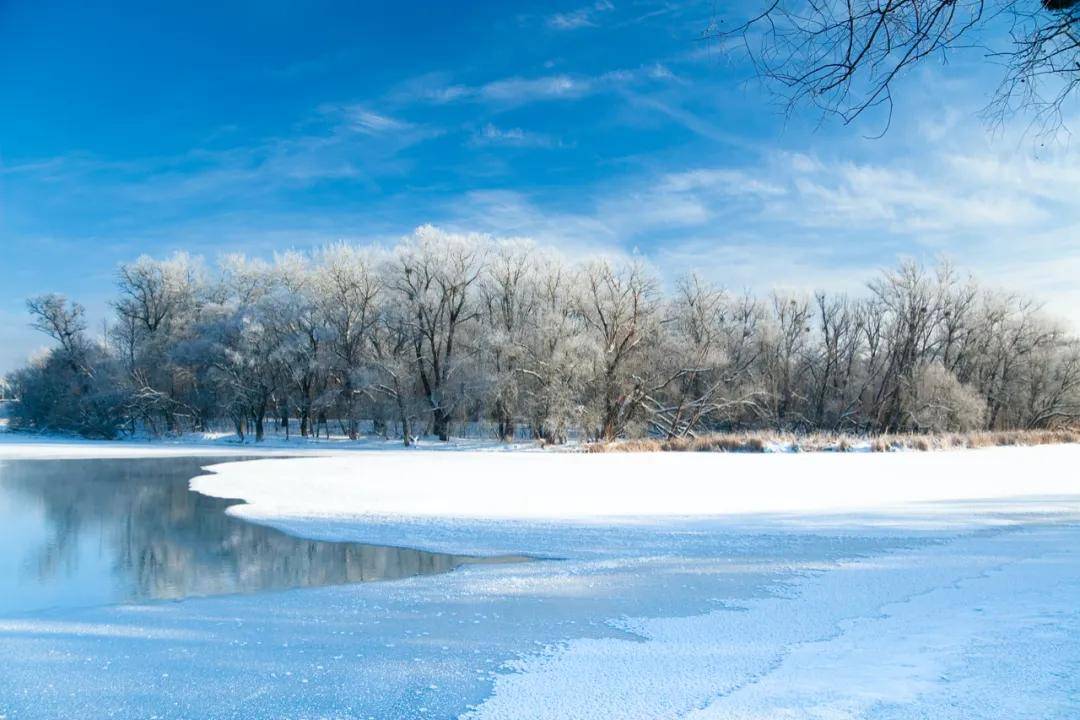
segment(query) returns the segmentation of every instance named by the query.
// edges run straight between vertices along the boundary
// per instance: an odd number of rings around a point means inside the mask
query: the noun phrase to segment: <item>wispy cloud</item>
[[[553,14],[545,20],[548,27],[557,30],[573,30],[597,25],[598,15],[614,10],[614,4],[606,0],[599,0],[593,4],[581,7],[571,11]]]
[[[938,160],[922,157],[914,167],[900,161],[888,165],[842,161],[823,161],[805,154],[779,155],[775,161],[786,168],[789,200],[771,203],[768,208],[803,225],[823,228],[854,227],[912,235],[954,237],[971,232],[998,232],[1036,227],[1074,213],[1067,192],[1080,193],[1080,173],[1070,166],[1055,167],[1014,158],[1008,162],[961,154],[944,156]]]
[[[304,120],[293,134],[256,139],[226,147],[196,147],[177,155],[143,158],[134,162],[113,161],[79,153],[1,169],[4,174],[16,175],[29,187],[53,188],[44,196],[53,198],[58,190],[84,192],[91,187],[99,200],[152,205],[164,212],[169,206],[162,203],[217,203],[227,198],[269,198],[277,191],[301,188],[323,181],[348,180],[374,187],[380,177],[407,173],[411,163],[398,155],[401,151],[443,133],[438,127],[414,124],[357,104],[321,104]],[[176,213],[190,208],[182,204],[174,206]]]
[[[590,77],[555,74],[528,78],[518,76],[503,78],[478,85],[454,84],[434,84],[426,79],[408,82],[395,96],[400,102],[406,103],[416,101],[437,104],[447,104],[466,101],[477,102],[481,101],[515,105],[544,100],[582,97],[596,89],[595,81]]]
[[[492,190],[471,191],[445,205],[433,219],[441,225],[456,229],[479,230],[501,235],[531,237],[539,243],[552,246],[571,255],[590,254],[619,247],[619,238],[607,219],[586,208],[578,212],[568,208],[552,207],[540,204],[526,193],[512,190]]]
[[[514,103],[555,98],[580,97],[592,91],[595,86],[595,81],[587,77],[575,77],[567,75],[553,75],[534,78],[515,77],[494,81],[481,86],[475,90],[476,96],[485,100]]]
[[[360,105],[350,105],[338,108],[349,127],[355,131],[367,134],[376,134],[405,131],[414,128],[413,124],[374,112]]]
[[[899,160],[885,164],[820,158],[812,154],[774,151],[765,154],[756,162],[737,165],[701,167],[662,175],[650,191],[658,198],[694,198],[709,206],[727,212],[737,205],[746,221],[777,223],[801,230],[883,233],[909,237],[918,244],[931,245],[943,238],[961,238],[980,233],[997,234],[1008,231],[1027,231],[1080,218],[1073,199],[1080,194],[1080,170],[1070,161],[1037,161],[1031,158],[1004,158],[960,153],[936,158],[921,157],[910,162]]]
[[[470,143],[476,146],[504,146],[524,148],[554,148],[563,147],[563,143],[559,138],[543,133],[529,131],[518,127],[506,128],[500,128],[491,123],[487,123],[471,137]]]
[[[398,103],[422,102],[436,104],[446,104],[458,102],[484,102],[498,105],[513,106],[542,101],[577,99],[595,94],[620,90],[647,83],[669,83],[678,79],[670,69],[658,62],[637,68],[613,70],[593,75],[558,73],[531,77],[517,76],[505,77],[474,85],[446,82],[442,76],[427,76],[409,81],[391,95]]]
[[[944,255],[993,282],[1048,299],[1051,311],[1080,322],[1074,272],[1080,264],[1080,209],[1073,200],[1080,195],[1080,170],[1071,156],[1038,159],[1015,153],[1003,155],[961,148],[954,155],[895,156],[886,162],[853,162],[798,153],[772,152],[755,162],[735,167],[712,167],[667,174],[654,183],[655,204],[681,214],[688,221],[683,235],[662,244],[668,264],[718,264],[721,271],[750,278],[755,273],[776,283],[790,277],[804,286],[844,287],[844,277],[864,279],[869,269],[893,264],[901,254],[931,259]],[[696,205],[703,209],[699,222],[683,209]],[[730,258],[731,246],[741,248],[737,264]],[[620,209],[633,214],[634,205]]]
[[[748,287],[761,291],[776,287],[805,292],[820,288],[860,293],[870,275],[908,255],[930,262],[943,255],[991,282],[1048,300],[1050,312],[1080,323],[1080,290],[1074,286],[1080,255],[1080,170],[1068,154],[1054,159],[994,154],[957,147],[955,154],[908,156],[890,153],[887,160],[858,162],[803,153],[771,151],[737,162],[626,177],[579,195],[573,203],[546,201],[523,191],[473,191],[436,220],[447,218],[458,227],[529,236],[571,252],[586,253],[613,248],[642,248],[670,278],[685,271],[698,271],[733,289]]]

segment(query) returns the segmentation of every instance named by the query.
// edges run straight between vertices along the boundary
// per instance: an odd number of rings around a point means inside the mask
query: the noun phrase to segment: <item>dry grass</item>
[[[846,452],[860,450],[879,452],[906,450],[925,451],[1019,445],[1027,446],[1072,443],[1080,443],[1080,428],[1063,428],[1051,430],[982,431],[962,433],[857,435],[838,433],[813,433],[803,434],[763,431],[713,434],[690,438],[659,439],[653,438],[634,439],[603,443],[591,443],[586,446],[587,452],[763,452],[771,450],[784,450],[800,452]]]

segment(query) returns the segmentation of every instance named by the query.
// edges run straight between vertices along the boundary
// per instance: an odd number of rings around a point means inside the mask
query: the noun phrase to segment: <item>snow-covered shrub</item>
[[[54,349],[12,374],[10,381],[19,401],[11,404],[10,428],[17,430],[75,433],[88,437],[110,439],[116,437],[125,421],[129,399],[110,359],[95,349],[88,350],[78,365],[71,362],[64,350]]]
[[[940,363],[932,363],[921,369],[917,377],[910,410],[912,424],[917,430],[934,432],[955,431],[969,431],[981,429],[984,425],[987,412],[987,402],[973,387],[964,384]]]

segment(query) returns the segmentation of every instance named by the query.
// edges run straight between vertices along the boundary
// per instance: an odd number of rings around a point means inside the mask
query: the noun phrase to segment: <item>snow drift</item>
[[[207,495],[244,499],[250,504],[234,509],[246,517],[391,517],[544,520],[631,520],[635,518],[841,511],[885,507],[921,502],[1037,496],[1080,496],[1080,481],[1072,469],[1080,465],[1080,446],[1064,445],[921,453],[847,454],[838,453],[757,455],[716,453],[562,454],[381,452],[340,457],[269,459],[209,466],[212,474],[193,479],[191,488]]]

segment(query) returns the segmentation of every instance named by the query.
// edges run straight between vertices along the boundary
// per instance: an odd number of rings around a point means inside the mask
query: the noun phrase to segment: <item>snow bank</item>
[[[858,510],[936,501],[1010,498],[1024,496],[1080,496],[1080,482],[1074,470],[1080,465],[1080,445],[1063,445],[922,453],[840,454],[615,453],[611,454],[425,453],[386,452],[339,457],[262,460],[210,466],[211,475],[194,478],[191,488],[207,495],[244,499],[250,504],[234,510],[250,518],[326,517],[392,517],[506,520],[630,520],[634,518],[716,516],[755,513],[792,513]]]

